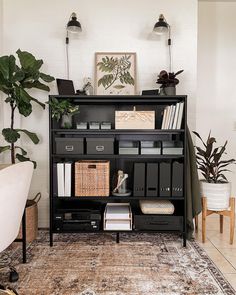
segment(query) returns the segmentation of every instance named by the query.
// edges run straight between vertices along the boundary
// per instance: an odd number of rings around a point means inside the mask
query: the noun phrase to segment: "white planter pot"
[[[231,183],[209,183],[204,181],[200,181],[201,186],[201,196],[207,198],[207,209],[212,210],[220,211],[223,210],[228,209],[229,205],[229,200],[231,193]]]

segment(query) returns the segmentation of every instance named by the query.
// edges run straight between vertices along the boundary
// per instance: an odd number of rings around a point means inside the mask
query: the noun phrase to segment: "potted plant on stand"
[[[179,80],[175,77],[180,74],[185,70],[181,70],[175,73],[174,72],[170,73],[164,70],[163,70],[159,73],[158,78],[156,83],[159,84],[161,84],[160,89],[160,95],[176,95],[176,85],[179,84]]]
[[[61,128],[65,128],[68,129],[72,128],[73,124],[72,120],[74,115],[79,112],[79,107],[78,105],[74,105],[68,100],[63,99],[63,100],[58,99],[54,97],[53,96],[49,102],[47,102],[51,108],[52,114],[52,118],[54,118],[57,122],[61,121],[60,126],[61,124]]]
[[[199,138],[203,145],[203,148],[195,146],[196,150],[197,165],[199,170],[200,170],[204,179],[200,181],[201,193],[202,196],[206,197],[207,201],[207,209],[212,210],[218,211],[225,210],[229,207],[229,200],[231,193],[231,185],[228,181],[224,173],[230,171],[226,167],[232,164],[236,163],[235,159],[222,160],[222,158],[225,153],[227,142],[225,142],[223,146],[213,147],[216,142],[215,138],[211,137],[210,133],[205,143],[201,137],[196,131],[192,132]]]

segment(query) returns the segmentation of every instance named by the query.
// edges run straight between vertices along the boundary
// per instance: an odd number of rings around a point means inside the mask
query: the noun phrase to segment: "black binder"
[[[164,197],[167,196],[167,197],[171,196],[171,165],[170,163],[166,163],[162,162],[161,164],[160,162],[160,175],[159,190],[159,194],[162,198],[163,195]]]
[[[145,194],[145,163],[134,163],[134,176],[133,191],[133,195],[136,196],[144,196]]]
[[[158,196],[158,163],[147,163],[146,183],[146,195],[147,197],[151,197]]]
[[[180,163],[176,161],[174,163],[173,161],[172,172],[172,196],[177,197],[182,197],[183,195],[183,163]]]

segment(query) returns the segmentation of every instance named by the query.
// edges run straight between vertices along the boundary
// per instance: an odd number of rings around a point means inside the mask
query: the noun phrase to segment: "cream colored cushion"
[[[169,214],[169,215],[174,213],[174,206],[170,201],[166,200],[140,200],[140,207],[143,214]]]

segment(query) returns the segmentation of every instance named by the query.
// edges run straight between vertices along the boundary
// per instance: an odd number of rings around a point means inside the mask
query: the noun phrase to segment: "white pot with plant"
[[[200,170],[204,179],[200,181],[201,193],[202,197],[206,197],[207,201],[207,209],[212,210],[219,211],[228,209],[229,205],[229,199],[231,195],[231,183],[229,182],[224,174],[230,171],[226,168],[230,165],[236,163],[235,159],[230,159],[226,160],[222,158],[225,153],[227,142],[227,140],[223,146],[214,147],[214,143],[216,143],[215,137],[211,137],[210,133],[205,143],[197,132],[193,132],[201,141],[204,147],[202,148],[195,146],[196,150],[197,165],[199,170]]]

